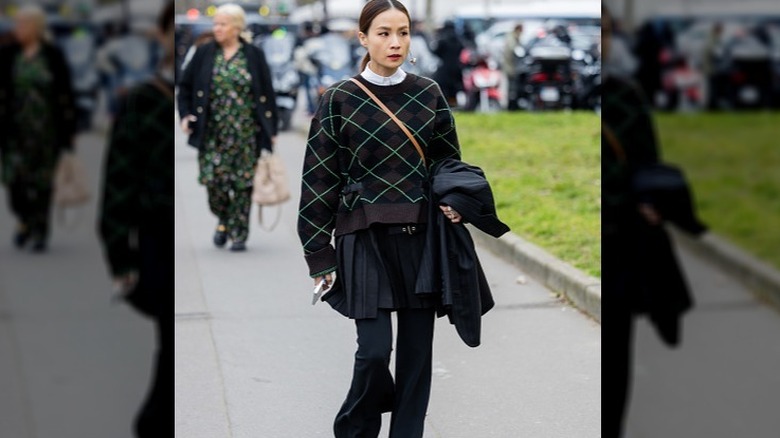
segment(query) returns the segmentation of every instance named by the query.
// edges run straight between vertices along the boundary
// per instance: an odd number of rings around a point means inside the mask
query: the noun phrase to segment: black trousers
[[[252,187],[242,190],[221,184],[207,184],[207,188],[208,200],[210,209],[219,219],[220,223],[226,226],[229,237],[235,242],[245,242],[249,234],[249,227],[250,215],[252,204]]]
[[[604,438],[622,438],[625,426],[625,418],[629,405],[632,383],[632,376],[635,315],[634,309],[635,303],[632,293],[636,294],[636,288],[632,287],[632,279],[637,276],[631,273],[631,242],[627,237],[602,234],[602,292],[604,299],[602,309],[602,326],[607,328],[602,334],[602,351],[608,351],[608,358],[602,365],[602,375],[607,376],[608,382],[606,382],[602,397],[604,412],[602,416],[602,430]]]
[[[52,186],[42,187],[20,181],[12,181],[8,187],[9,202],[12,213],[16,216],[17,220],[29,230],[31,234],[37,238],[44,239],[48,237],[50,226],[50,219],[52,196]]]
[[[389,368],[393,337],[390,310],[379,309],[376,319],[356,319],[358,349],[355,356],[353,380],[347,396],[335,420],[334,431],[336,438],[377,438],[381,427],[381,416],[383,412],[392,412],[390,438],[419,438],[423,436],[425,417],[431,390],[432,345],[435,314],[433,309],[397,309],[397,330],[395,380],[391,374]]]
[[[174,405],[174,359],[173,344],[174,340],[173,313],[156,317],[156,325],[158,341],[158,348],[156,356],[154,373],[150,387],[145,400],[136,417],[134,426],[135,436],[139,438],[153,438],[169,436],[173,436],[175,432]]]

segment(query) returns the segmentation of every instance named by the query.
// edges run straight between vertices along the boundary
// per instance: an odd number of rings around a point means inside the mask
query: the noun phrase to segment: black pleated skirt
[[[337,271],[337,285],[323,298],[335,309],[344,315],[354,319],[375,318],[378,309],[400,310],[405,309],[433,308],[436,302],[432,296],[420,295],[414,292],[422,254],[426,239],[424,231],[413,234],[388,234],[389,225],[375,225],[371,228],[336,237]]]

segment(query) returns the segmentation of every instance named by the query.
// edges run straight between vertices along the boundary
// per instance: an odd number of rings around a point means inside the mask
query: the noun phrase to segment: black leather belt
[[[387,232],[389,235],[406,234],[413,235],[425,231],[426,227],[424,224],[409,224],[411,225],[397,226],[393,226],[387,227]]]

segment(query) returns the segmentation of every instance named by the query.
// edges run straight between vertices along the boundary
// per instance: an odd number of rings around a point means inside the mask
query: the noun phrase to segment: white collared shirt
[[[372,71],[367,65],[363,72],[362,71],[361,76],[369,82],[375,85],[382,86],[390,86],[399,84],[405,80],[407,74],[399,67],[393,75],[386,77],[380,75]]]

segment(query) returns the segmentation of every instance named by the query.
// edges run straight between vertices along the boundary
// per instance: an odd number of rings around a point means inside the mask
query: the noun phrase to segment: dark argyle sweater
[[[368,228],[373,224],[424,223],[426,218],[428,171],[413,144],[398,126],[352,81],[344,81],[328,89],[321,99],[318,110],[311,123],[304,163],[298,229],[311,277],[336,270],[335,250],[331,244],[332,234],[337,236]],[[357,76],[410,130],[424,151],[428,167],[445,158],[461,158],[452,112],[435,81],[409,73],[402,83],[390,86],[377,86]]]
[[[166,96],[152,84],[145,83],[132,90],[121,102],[110,137],[104,171],[104,178],[99,223],[99,232],[112,274],[116,276],[131,271],[137,271],[144,255],[134,242],[143,234],[147,236],[159,236],[163,239],[171,239],[173,235],[174,165],[173,161],[174,131],[170,124],[174,108],[173,99]]]

